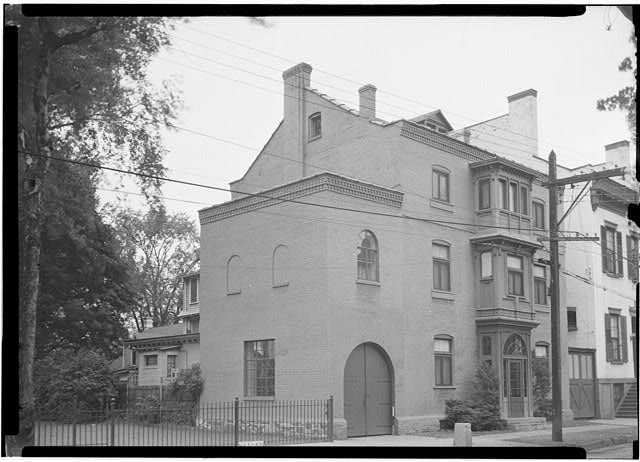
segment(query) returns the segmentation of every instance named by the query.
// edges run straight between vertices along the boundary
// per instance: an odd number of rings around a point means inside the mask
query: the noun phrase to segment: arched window
[[[289,285],[289,272],[288,268],[289,264],[288,259],[288,249],[286,245],[279,245],[274,249],[273,256],[272,270],[273,272],[273,287],[281,287]]]
[[[228,260],[227,267],[227,295],[238,294],[241,292],[241,279],[240,262],[240,258],[238,255],[234,255]]]
[[[316,139],[320,137],[322,132],[321,123],[321,113],[320,112],[310,115],[308,121],[308,140]]]
[[[520,336],[516,334],[511,334],[506,341],[504,347],[504,352],[503,350],[505,356],[521,356],[527,357],[527,349],[524,340]]]
[[[357,278],[363,280],[379,282],[379,277],[378,270],[379,266],[378,259],[378,245],[377,240],[374,234],[367,230],[363,230],[360,234],[357,249]]]

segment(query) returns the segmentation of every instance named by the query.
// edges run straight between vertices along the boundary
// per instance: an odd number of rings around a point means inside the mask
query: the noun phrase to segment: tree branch
[[[93,35],[98,32],[106,30],[110,28],[103,23],[97,24],[99,25],[89,27],[81,31],[68,33],[62,36],[56,36],[56,39],[52,47],[52,52],[63,46],[73,44],[83,40]]]

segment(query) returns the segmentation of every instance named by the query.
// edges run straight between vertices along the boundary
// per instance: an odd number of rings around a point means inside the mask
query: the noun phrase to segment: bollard
[[[471,423],[455,423],[454,432],[454,446],[472,446],[472,440]]]

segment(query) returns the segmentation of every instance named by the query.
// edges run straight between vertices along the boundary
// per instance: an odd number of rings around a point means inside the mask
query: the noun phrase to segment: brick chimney
[[[630,143],[626,140],[622,140],[605,146],[606,162],[611,163],[620,167],[630,167],[629,149]]]
[[[371,84],[367,84],[359,89],[359,115],[368,119],[376,119],[376,101],[375,97],[377,88]]]
[[[497,135],[508,140],[497,139],[496,143],[509,144],[510,139],[514,146],[513,155],[521,157],[529,157],[538,154],[537,110],[537,91],[533,89],[529,89],[517,93],[507,97],[509,109],[509,132],[502,132]]]
[[[292,160],[283,166],[283,182],[288,182],[305,176],[306,171],[305,166],[306,159],[307,125],[307,106],[306,102],[307,96],[306,88],[310,87],[310,75],[313,69],[309,64],[302,62],[283,72],[284,90],[284,104],[283,125],[285,144],[283,150],[283,155]]]
[[[153,328],[153,319],[150,317],[146,317],[144,318],[143,319],[143,324],[144,322],[143,330],[147,330]]]

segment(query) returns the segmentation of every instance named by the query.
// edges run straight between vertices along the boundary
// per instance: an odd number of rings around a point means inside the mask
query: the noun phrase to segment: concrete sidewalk
[[[577,446],[587,450],[631,442],[638,439],[638,423],[636,419],[613,419],[611,420],[591,420],[572,427],[563,427],[563,442],[555,442],[551,441],[551,427],[539,430],[506,432],[477,432],[472,434],[472,446],[483,447],[508,447]],[[352,438],[325,443],[309,444],[304,446],[374,446],[378,447],[391,446],[417,446],[444,447],[453,445],[453,432],[438,433],[438,436],[420,435],[387,435],[367,437]]]

